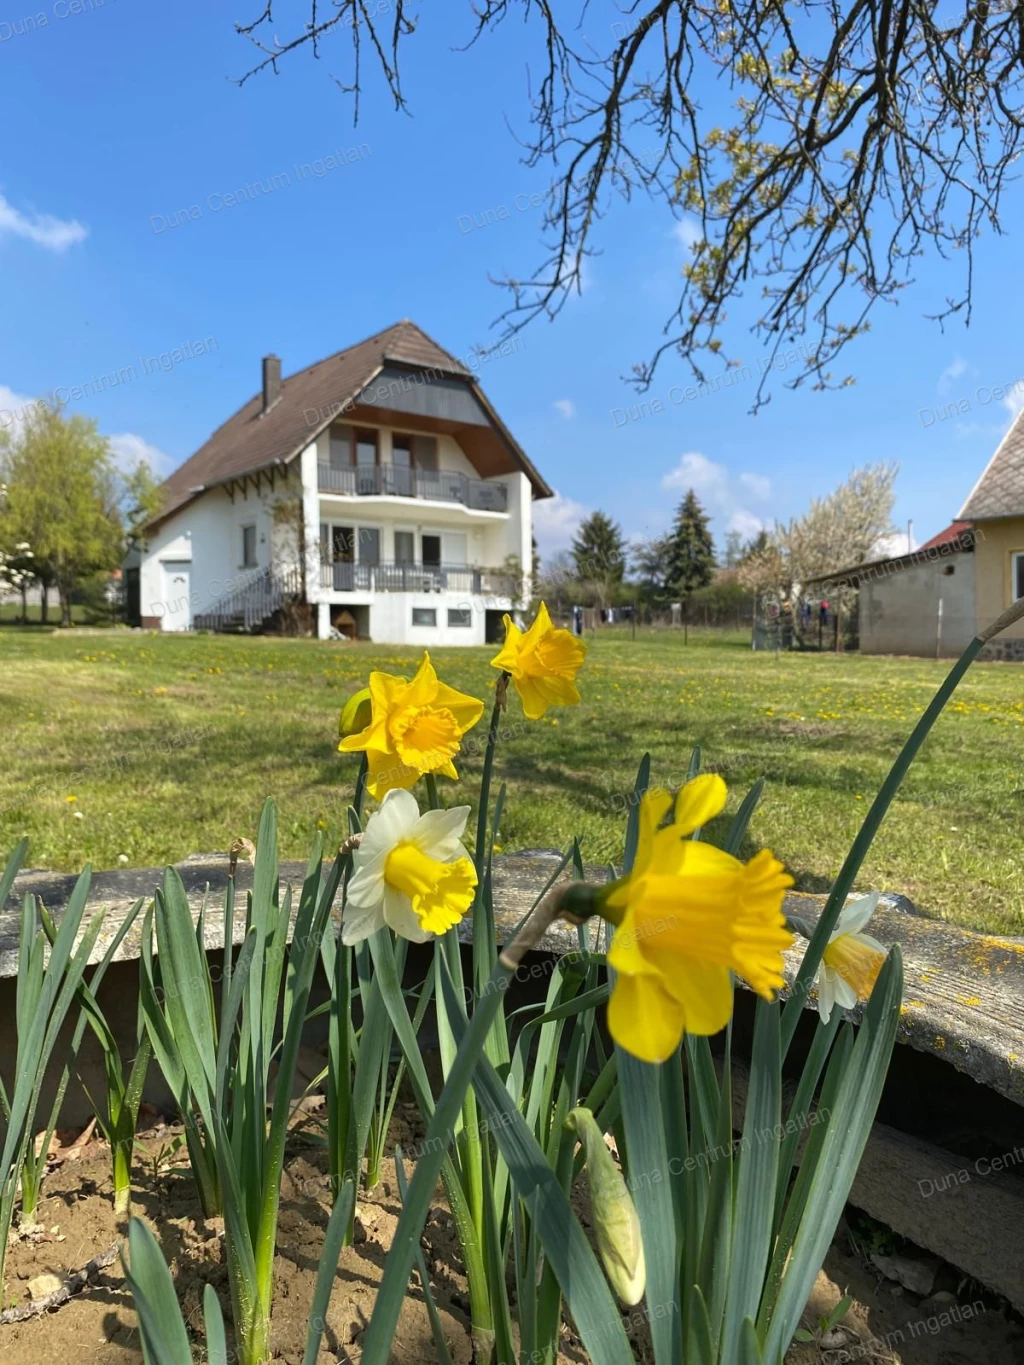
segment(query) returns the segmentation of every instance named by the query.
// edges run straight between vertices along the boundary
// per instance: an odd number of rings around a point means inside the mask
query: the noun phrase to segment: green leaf
[[[459,1061],[475,1055],[474,1088],[490,1120],[493,1136],[511,1173],[518,1196],[527,1207],[544,1247],[545,1255],[562,1290],[586,1352],[593,1365],[632,1365],[632,1355],[616,1305],[586,1236],[538,1143],[509,1097],[499,1077],[471,1035],[474,1022],[468,1029],[459,1015],[452,985],[445,977],[444,986],[449,999],[449,1014],[459,1039]]]
[[[149,1227],[138,1218],[132,1217],[129,1223],[129,1259],[125,1264],[125,1277],[132,1293],[138,1318],[145,1365],[192,1365],[192,1353],[171,1277],[158,1242]]]
[[[723,1359],[745,1358],[746,1347],[743,1343],[746,1322],[756,1316],[761,1297],[770,1250],[778,1163],[779,1127],[781,1120],[781,1074],[779,1006],[759,998],[757,1002],[749,1087],[739,1157],[733,1215],[732,1253],[721,1352]]]
[[[486,988],[478,999],[472,1018],[448,1078],[435,1107],[387,1260],[364,1345],[361,1365],[386,1365],[410,1275],[415,1262],[415,1249],[427,1218],[437,1181],[445,1162],[448,1146],[473,1073],[490,1028],[512,976],[499,959]]]
[[[892,1052],[899,1020],[903,978],[901,952],[898,946],[892,947],[871,995],[814,1170],[805,1213],[794,1243],[765,1342],[764,1354],[770,1361],[781,1357],[791,1341],[847,1199],[873,1123]]]
[[[219,1300],[212,1286],[207,1282],[204,1291],[204,1320],[206,1332],[206,1346],[208,1365],[228,1365],[228,1357],[223,1316]]]
[[[646,1301],[656,1365],[676,1365],[682,1358],[682,1313],[678,1299],[680,1253],[661,1095],[660,1068],[641,1061],[616,1044],[617,1061],[627,1145],[627,1167],[629,1187],[640,1218],[647,1271]]]
[[[424,1295],[437,1361],[441,1365],[453,1365],[452,1355],[441,1322],[436,1305],[422,1249],[417,1240],[416,1251],[416,1265]],[[400,1200],[403,1206],[407,1198],[408,1183],[405,1175],[401,1149],[397,1148],[395,1154],[395,1168]],[[315,1359],[307,1364],[315,1365]]]
[[[353,1214],[356,1196],[355,1178],[350,1174],[343,1178],[328,1224],[320,1256],[303,1361],[303,1365],[316,1365],[321,1340],[326,1327],[326,1318],[342,1246]]]

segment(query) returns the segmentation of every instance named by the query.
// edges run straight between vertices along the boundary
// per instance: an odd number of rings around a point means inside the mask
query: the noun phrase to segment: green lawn
[[[150,636],[122,631],[45,633],[5,628],[0,634],[0,849],[29,834],[31,865],[57,869],[157,864],[196,852],[223,850],[239,835],[252,835],[263,797],[278,799],[285,856],[302,857],[318,822],[333,839],[342,826],[357,761],[335,751],[337,712],[373,667],[410,675],[418,655],[410,649],[259,638]],[[753,655],[739,638],[692,635],[689,648],[673,633],[639,639],[608,631],[593,641],[581,680],[584,704],[527,724],[513,696],[497,767],[510,789],[499,840],[505,850],[562,844],[578,833],[589,862],[619,858],[630,788],[638,759],[649,748],[656,780],[671,787],[682,781],[694,743],[730,785],[730,810],[760,774],[769,783],[750,835],[782,856],[803,889],[827,889],[893,757],[946,669],[936,662],[829,655]],[[1019,820],[1024,800],[1024,669],[991,664],[975,667],[925,747],[867,862],[860,885],[898,891],[951,921],[1004,933],[1024,934]],[[437,650],[433,659],[446,681],[484,698],[493,679],[488,650]],[[468,795],[476,791],[481,759],[476,753],[461,764]],[[444,800],[457,801],[457,788],[442,782]]]

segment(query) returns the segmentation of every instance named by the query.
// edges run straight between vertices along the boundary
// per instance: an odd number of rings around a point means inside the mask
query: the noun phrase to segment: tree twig
[[[61,1306],[88,1286],[101,1270],[108,1266],[116,1259],[120,1249],[120,1241],[115,1241],[107,1250],[91,1259],[85,1266],[66,1277],[62,1285],[51,1293],[24,1306],[8,1309],[0,1313],[0,1325],[22,1322],[46,1313]]]

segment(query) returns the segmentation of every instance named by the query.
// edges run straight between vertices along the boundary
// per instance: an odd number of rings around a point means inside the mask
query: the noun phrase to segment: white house
[[[290,603],[305,599],[315,611],[318,637],[340,633],[382,642],[424,645],[478,643],[501,638],[501,616],[528,599],[532,546],[532,501],[552,492],[493,409],[473,373],[407,320],[282,380],[279,358],[263,359],[262,388],[165,482],[163,511],[146,527],[146,539],[125,564],[128,621],[164,631],[261,629]]]

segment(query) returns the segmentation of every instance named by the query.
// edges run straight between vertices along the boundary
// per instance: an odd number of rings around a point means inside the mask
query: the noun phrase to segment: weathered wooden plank
[[[1011,1172],[1024,1170],[1024,1145],[994,1156],[968,1159],[879,1122],[874,1123],[848,1201],[910,1241],[944,1259],[1006,1298],[1019,1310],[1024,1311],[1024,1182]],[[735,1130],[741,1131],[749,1078],[742,1065],[732,1062]]]
[[[1024,1104],[1024,945],[1003,938],[974,934],[933,920],[907,915],[881,906],[872,922],[872,932],[883,944],[901,943],[904,953],[906,989],[898,1042],[932,1055],[1019,1104]],[[499,938],[521,920],[557,864],[557,855],[542,851],[495,857],[494,888]],[[20,895],[33,891],[58,915],[75,882],[74,876],[29,870],[18,877],[9,907],[0,908],[0,979],[15,972]],[[94,953],[98,960],[123,915],[138,896],[150,897],[162,878],[161,869],[128,869],[94,874],[89,904],[107,909],[107,924]],[[214,913],[207,916],[207,942],[212,949],[221,943],[222,928],[217,913],[229,866],[225,856],[200,855],[177,865],[196,912],[208,884]],[[791,895],[786,909],[806,920],[815,920],[824,901],[820,896]],[[565,926],[555,926],[540,946],[558,953],[576,945],[575,934]],[[306,869],[303,863],[283,863],[281,880],[298,886]],[[118,957],[129,960],[139,955],[138,932],[132,931],[121,946]],[[251,868],[242,864],[237,875],[240,892],[251,886]],[[792,951],[786,966],[791,980],[799,963],[799,951]],[[605,870],[592,867],[587,874],[601,880]],[[460,930],[467,940],[472,930],[467,919]],[[240,914],[235,937],[242,933]]]

